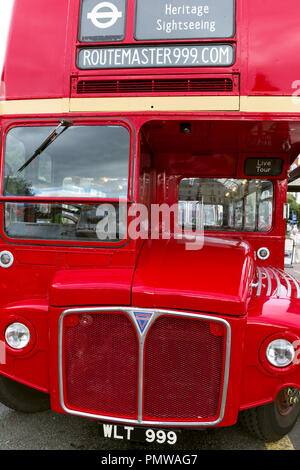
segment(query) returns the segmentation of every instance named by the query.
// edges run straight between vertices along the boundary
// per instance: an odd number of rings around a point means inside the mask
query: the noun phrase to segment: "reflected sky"
[[[69,197],[75,196],[108,197],[127,197],[130,148],[130,135],[128,130],[121,126],[71,126],[54,141],[22,171],[17,170],[33,155],[36,150],[51,133],[55,127],[23,127],[11,129],[7,136],[5,155],[5,182],[6,194],[13,195],[28,195],[28,187],[32,196],[59,196],[63,197],[70,193]]]

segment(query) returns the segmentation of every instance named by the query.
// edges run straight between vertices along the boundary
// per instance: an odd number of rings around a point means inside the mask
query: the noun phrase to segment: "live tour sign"
[[[230,44],[194,43],[189,44],[187,40],[231,38],[235,36],[235,0],[193,0],[189,2],[182,0],[136,0],[134,36],[135,41],[156,41],[151,45],[123,45],[119,47],[107,46],[79,49],[77,57],[77,66],[82,69],[136,68],[151,67],[197,67],[232,66],[235,60],[235,47]],[[126,38],[127,0],[82,0],[81,5],[79,40],[84,43],[120,42]],[[157,41],[185,40],[187,44],[157,44]]]

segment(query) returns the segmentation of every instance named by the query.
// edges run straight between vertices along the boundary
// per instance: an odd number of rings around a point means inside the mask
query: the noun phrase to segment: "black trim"
[[[290,185],[288,185],[287,191],[290,193],[296,192],[294,193],[300,192],[300,185],[294,185],[296,186]]]
[[[289,184],[298,179],[299,177],[300,179],[300,166],[299,166],[296,168],[288,174],[288,184]]]

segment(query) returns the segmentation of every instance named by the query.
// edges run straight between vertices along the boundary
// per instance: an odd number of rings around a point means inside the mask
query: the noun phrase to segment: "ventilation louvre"
[[[200,78],[160,79],[121,79],[105,80],[79,79],[73,89],[77,95],[110,95],[139,94],[182,94],[217,93],[232,93],[236,87],[233,82],[232,78]]]

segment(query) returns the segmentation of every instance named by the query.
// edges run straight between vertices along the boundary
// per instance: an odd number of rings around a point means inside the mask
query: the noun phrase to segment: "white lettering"
[[[160,67],[167,66],[178,66],[217,65],[230,65],[232,62],[233,54],[231,46],[196,46],[192,47],[180,46],[175,47],[150,47],[116,48],[108,49],[104,48],[96,49],[82,49],[79,62],[81,67],[86,69],[93,68],[135,67],[148,66]],[[189,28],[188,24],[184,23],[177,23],[177,27],[184,28]],[[300,95],[300,87],[293,95],[294,99]]]
[[[140,65],[139,49],[135,49],[133,55],[131,63],[132,65],[136,63],[136,64]]]
[[[206,59],[207,53],[209,52],[209,48],[207,47],[205,47],[202,52],[202,62],[205,63],[209,63],[209,59]]]
[[[106,64],[107,55],[105,50],[100,50],[99,64],[103,66],[107,65]]]
[[[99,54],[98,50],[93,50],[91,54],[91,61],[93,66],[97,66],[99,62]]]
[[[131,438],[131,433],[134,429],[133,427],[125,426],[124,425],[124,430],[128,431],[127,432],[127,440],[130,440]]]
[[[163,48],[158,48],[157,50],[156,61],[157,65],[164,65],[163,58]]]
[[[115,51],[115,55],[114,64],[117,65],[121,65],[120,57],[121,55],[121,51],[120,49],[116,49]]]
[[[84,66],[89,66],[87,65],[91,66],[90,56],[91,52],[90,50],[86,49],[84,51]]]
[[[169,48],[165,48],[164,51],[164,64],[166,65],[167,63],[171,65],[172,63],[171,56],[170,58],[171,54],[171,49]]]
[[[223,48],[222,46],[220,49],[220,63],[225,63],[230,64],[230,49],[227,47]]]
[[[218,62],[219,58],[219,53],[217,48],[212,48],[210,54],[210,58],[211,62],[215,64],[216,63]]]
[[[117,430],[118,432],[117,427],[117,425],[114,425],[114,438],[117,439],[121,440],[125,438],[121,435],[118,435]]]
[[[142,65],[147,65],[149,61],[149,60],[147,56],[147,49],[142,49],[142,55],[144,59],[145,60],[141,60]]]
[[[112,430],[113,426],[109,424],[103,424],[103,431],[104,437],[109,438],[111,438],[112,434]]]
[[[160,19],[157,20],[157,25],[156,29],[157,31],[161,31],[162,29],[162,20]]]
[[[116,465],[125,465],[129,467],[130,468],[132,468],[135,462],[136,457],[124,457],[120,456],[117,457],[110,454],[109,453],[108,457],[102,457],[100,461],[100,464],[103,465],[109,465],[107,466]]]
[[[173,18],[172,21],[164,21],[161,19],[156,20],[156,31],[161,31],[165,33],[170,34],[176,31],[190,31],[199,30],[212,32],[216,32],[216,21],[204,21],[203,19],[200,21],[177,21]]]
[[[109,60],[108,58],[109,65],[113,65],[112,56],[112,55],[114,51],[115,50],[110,49],[108,51],[107,49],[108,56],[109,54]]]
[[[193,6],[189,5],[175,6],[171,4],[173,3],[169,3],[165,5],[165,14],[166,16],[187,15],[192,15],[200,17],[202,17],[209,14],[209,6],[207,5],[198,6],[192,5]]]
[[[132,53],[131,49],[123,49],[122,52],[122,64],[126,64],[131,62],[131,53]]]

